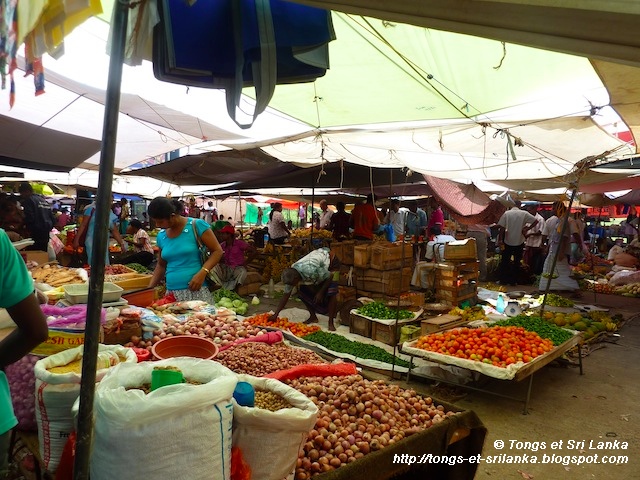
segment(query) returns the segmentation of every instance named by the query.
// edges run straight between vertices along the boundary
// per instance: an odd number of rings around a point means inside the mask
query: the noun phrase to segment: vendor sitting
[[[436,262],[444,260],[444,248],[445,244],[456,240],[452,235],[442,234],[440,225],[435,225],[429,227],[429,236],[430,240],[427,244],[425,256],[426,259],[431,262],[435,261]]]
[[[212,271],[214,275],[216,284],[227,290],[233,291],[237,286],[242,284],[246,278],[247,274],[246,264],[251,262],[256,254],[256,250],[254,246],[240,239],[236,238],[234,226],[227,224],[220,229],[216,231],[217,236],[224,252],[222,260],[216,265]]]
[[[298,286],[298,296],[305,305],[310,314],[309,318],[305,323],[318,323],[317,313],[329,315],[328,327],[330,331],[335,331],[334,320],[337,308],[338,279],[340,264],[338,258],[331,254],[329,248],[324,247],[313,251],[296,262],[292,264],[291,268],[285,269],[282,273],[282,280],[285,284],[284,294],[273,315],[269,317],[269,321],[275,321],[281,311],[287,303],[294,287]]]
[[[153,261],[155,257],[154,251],[148,234],[144,229],[140,220],[136,219],[131,219],[127,226],[126,234],[127,233],[126,241],[127,241],[133,245],[134,251],[133,253],[122,256],[118,261],[123,264],[137,263],[146,267],[148,267]]]
[[[640,243],[638,240],[634,240],[623,251],[616,254],[613,258],[616,267],[620,267],[624,269],[629,269],[638,268],[640,265]],[[612,247],[612,249],[616,247]]]

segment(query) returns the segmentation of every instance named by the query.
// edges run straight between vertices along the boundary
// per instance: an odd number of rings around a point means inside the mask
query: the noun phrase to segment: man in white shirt
[[[543,250],[543,241],[542,234],[545,224],[545,220],[538,212],[539,203],[527,205],[527,211],[536,217],[538,223],[525,234],[525,245],[523,259],[525,265],[527,265],[531,274],[537,275],[541,275],[545,257]],[[524,226],[530,228],[531,221]]]
[[[439,225],[435,225],[429,228],[429,235],[433,237],[427,244],[425,258],[431,262],[437,262],[445,260],[444,255],[444,248],[446,243],[457,240],[453,236],[441,233],[441,229]]]
[[[517,285],[517,280],[523,253],[524,243],[525,239],[524,234],[537,225],[538,221],[535,216],[520,208],[521,202],[516,200],[514,207],[504,213],[499,220],[497,224],[499,228],[498,243],[501,249],[502,253],[501,261],[499,269],[500,280],[501,284]],[[530,223],[530,227],[525,227],[526,223]]]
[[[319,203],[322,212],[320,216],[318,228],[321,229],[328,229],[330,222],[332,216],[334,212],[328,209],[327,201],[323,199]]]
[[[386,215],[383,224],[389,224],[393,227],[396,238],[405,233],[405,223],[406,211],[400,209],[400,199],[392,199],[390,203],[390,207],[388,212]]]

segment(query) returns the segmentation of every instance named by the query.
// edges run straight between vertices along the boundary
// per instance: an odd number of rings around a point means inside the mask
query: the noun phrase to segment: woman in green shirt
[[[11,243],[4,230],[0,229],[0,307],[6,308],[8,313],[17,326],[9,335],[0,342],[0,479],[7,471],[7,454],[11,429],[17,424],[17,420],[13,412],[8,384],[3,370],[8,365],[17,361],[38,345],[48,339],[48,329],[45,317],[34,294],[34,288],[33,281],[20,255]]]

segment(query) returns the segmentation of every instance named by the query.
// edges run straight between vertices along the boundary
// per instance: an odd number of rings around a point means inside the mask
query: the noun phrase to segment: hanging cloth
[[[283,0],[241,0],[197,1],[191,6],[179,1],[158,0],[160,22],[154,30],[153,60],[154,74],[159,80],[198,87],[226,89],[228,113],[241,128],[248,128],[269,103],[277,84],[309,82],[324,75],[329,66],[328,57],[328,43],[335,38],[330,11],[296,4]],[[251,124],[240,124],[236,118],[236,109],[239,105],[242,87],[255,87],[256,103]]]

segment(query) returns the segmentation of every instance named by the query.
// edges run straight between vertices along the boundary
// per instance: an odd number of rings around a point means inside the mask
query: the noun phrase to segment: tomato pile
[[[461,328],[428,335],[419,338],[416,347],[425,350],[444,354],[460,358],[491,364],[498,367],[502,367],[519,362],[527,363],[553,349],[553,341],[546,339],[542,339],[537,333],[528,331],[521,327],[503,326],[494,326],[494,327],[474,329],[466,328]]]
[[[271,314],[267,313],[263,313],[261,314],[257,314],[251,317],[245,319],[245,321],[255,326],[262,326],[278,328],[283,330],[287,330],[299,337],[303,337],[322,329],[317,325],[311,325],[302,323],[290,322],[285,318],[278,317],[276,321],[272,322],[267,321]]]

